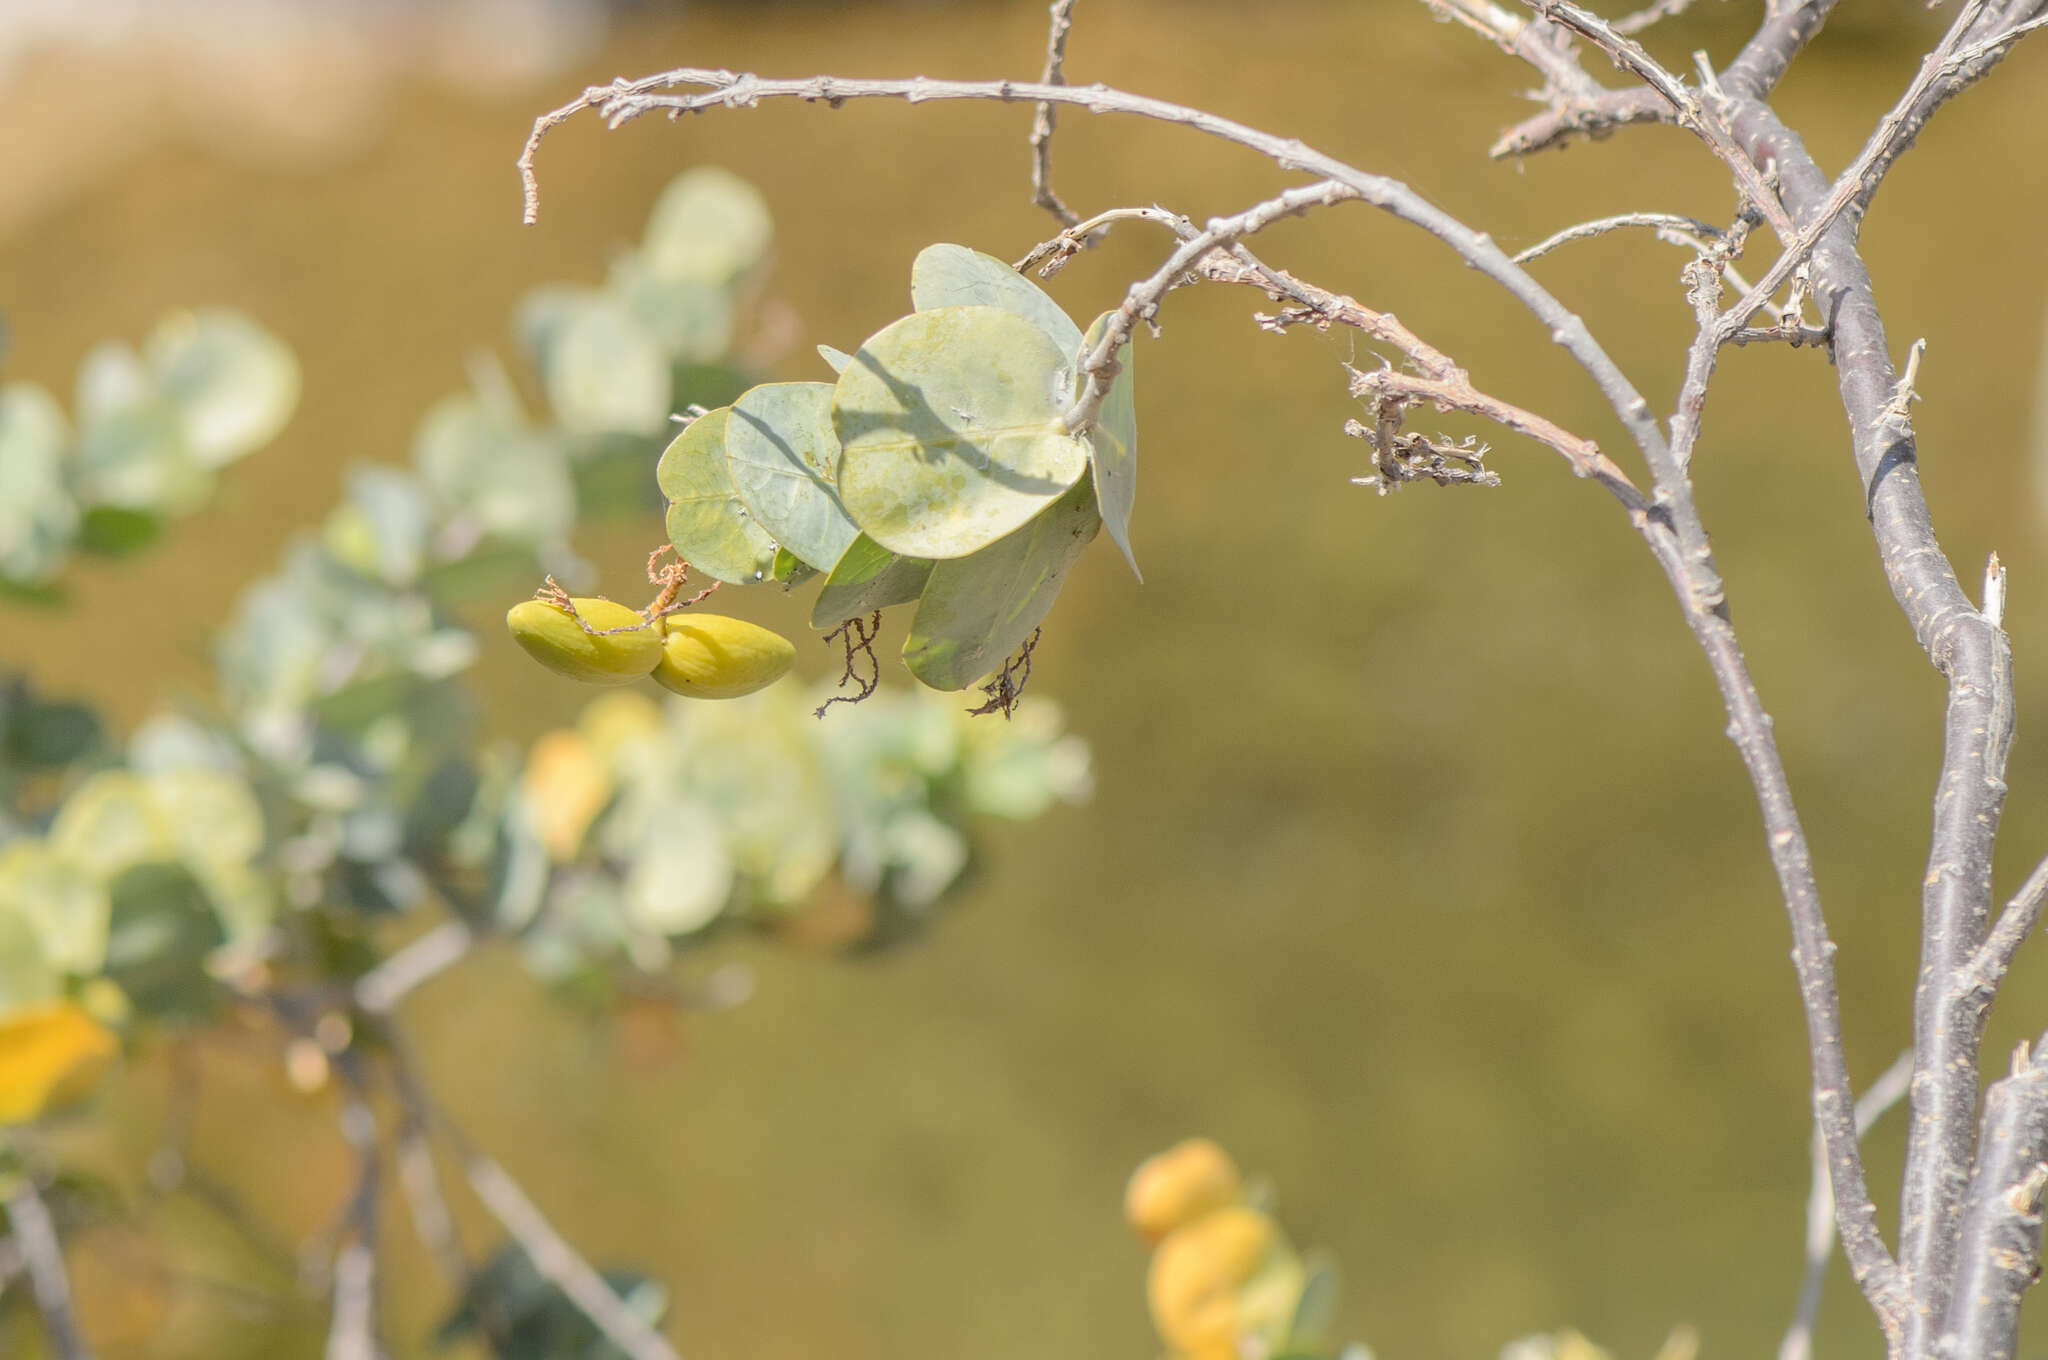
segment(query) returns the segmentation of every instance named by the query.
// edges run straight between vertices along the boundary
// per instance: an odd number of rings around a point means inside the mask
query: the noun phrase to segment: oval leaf
[[[939,690],[960,690],[1003,663],[1028,637],[1049,610],[1072,563],[1100,527],[1091,483],[1083,481],[1023,528],[972,556],[934,564],[902,655],[914,677]]]
[[[300,388],[299,370],[291,350],[271,333],[236,312],[213,310],[166,319],[150,338],[147,355],[162,394],[175,411],[185,443],[202,466],[217,466],[233,461],[277,436],[297,404]]]
[[[1092,448],[1091,467],[1100,514],[1106,530],[1141,583],[1142,577],[1129,542],[1129,520],[1135,496],[1136,432],[1132,346],[1126,341],[1116,355],[1122,368],[1112,382],[1094,427],[1087,434]],[[1080,365],[1099,342],[1113,313],[1105,313],[1093,322],[1077,350],[1076,375],[1077,394],[1082,381]]]
[[[836,386],[832,414],[842,447],[838,477],[841,498],[856,524],[880,545],[905,556],[940,559],[968,556],[1020,527],[1079,480],[1087,468],[1089,444],[1064,432],[1058,421],[1071,399],[1071,349],[1060,350],[1033,324],[999,307],[971,306],[924,311],[901,319],[866,341]]]
[[[812,628],[827,631],[851,618],[919,598],[934,565],[930,560],[901,557],[888,551],[864,534],[856,538],[832,570],[816,600],[810,621]]]
[[[728,171],[714,167],[700,167],[681,174],[664,189],[651,212],[644,239],[644,259],[653,272],[667,279],[725,285],[752,268],[766,255],[772,236],[772,219],[763,196],[751,184]]]
[[[665,523],[672,545],[687,562],[720,581],[738,584],[762,580],[773,564],[778,544],[753,518],[736,492],[725,454],[730,408],[718,408],[696,419],[671,441],[658,463],[657,478],[661,492],[670,502]]]
[[[918,311],[957,306],[995,306],[1024,317],[1046,334],[1064,354],[1074,354],[1081,340],[1080,329],[1043,289],[999,259],[956,244],[938,244],[925,248],[913,262],[911,298]]]
[[[603,297],[572,308],[554,321],[542,365],[549,404],[563,428],[578,433],[630,432],[651,433],[663,427],[670,409],[670,373],[665,353],[623,304]]]
[[[840,453],[831,418],[833,387],[820,383],[783,383],[755,386],[735,401],[726,429],[726,455],[731,482],[761,528],[806,564],[825,571],[838,560],[859,530],[842,505],[833,481]]]

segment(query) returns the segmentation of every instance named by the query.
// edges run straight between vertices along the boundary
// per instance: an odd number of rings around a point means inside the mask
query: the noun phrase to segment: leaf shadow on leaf
[[[881,431],[900,432],[916,445],[923,462],[936,465],[949,457],[961,460],[977,475],[1020,494],[1052,498],[1066,491],[1071,483],[1053,478],[1026,474],[1006,466],[992,458],[980,463],[963,457],[954,449],[974,442],[965,435],[946,445],[932,446],[915,438],[920,417],[949,430],[957,430],[962,412],[941,415],[925,398],[922,387],[889,371],[865,348],[852,355],[850,359],[881,382],[902,408],[901,412],[835,411],[835,420],[840,422],[842,444]]]

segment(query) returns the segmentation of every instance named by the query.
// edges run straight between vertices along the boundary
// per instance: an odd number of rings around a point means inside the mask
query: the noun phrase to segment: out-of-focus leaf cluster
[[[158,715],[117,750],[88,709],[38,698],[22,681],[0,682],[0,1057],[13,1022],[71,1005],[98,1031],[204,1022],[232,997],[348,985],[384,958],[377,920],[426,909],[455,913],[480,936],[515,936],[533,972],[565,995],[602,1004],[625,973],[662,974],[681,951],[731,928],[787,928],[847,946],[909,936],[972,865],[975,817],[1030,817],[1087,791],[1087,753],[1043,703],[1010,724],[978,725],[927,700],[889,693],[819,723],[790,692],[713,705],[611,693],[527,753],[482,741],[461,678],[478,647],[453,610],[462,598],[546,570],[574,579],[573,526],[633,502],[649,510],[669,413],[743,388],[728,359],[764,269],[771,227],[755,191],[723,172],[692,171],[663,193],[641,246],[619,258],[603,288],[540,290],[520,308],[518,328],[547,410],[532,415],[495,359],[476,360],[470,390],[436,404],[420,423],[410,467],[360,466],[349,474],[345,502],[288,548],[278,571],[247,589],[217,646],[219,709]],[[248,324],[209,314],[164,330],[139,357],[109,350],[88,361],[75,470],[63,479],[127,510],[181,506],[190,477],[271,436],[297,385],[292,357]],[[95,1062],[102,1048],[50,1024],[22,1034],[58,1035]],[[169,431],[160,445],[113,442],[114,428]]]
[[[160,322],[140,350],[113,340],[93,348],[79,367],[71,416],[43,386],[23,382],[0,387],[0,589],[49,599],[67,558],[75,550],[117,555],[153,539],[164,520],[192,511],[209,496],[219,470],[274,439],[289,418],[299,398],[299,369],[289,348],[258,324],[232,311],[208,310],[174,315]]]

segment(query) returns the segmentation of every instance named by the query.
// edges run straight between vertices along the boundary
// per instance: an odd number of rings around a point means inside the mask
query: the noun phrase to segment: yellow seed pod
[[[743,620],[716,614],[670,615],[662,621],[666,634],[653,678],[667,689],[690,698],[727,699],[751,694],[781,678],[793,667],[795,644],[778,633]]]
[[[1154,1243],[1182,1225],[1210,1211],[1237,1202],[1243,1189],[1238,1169],[1221,1146],[1206,1138],[1190,1138],[1146,1160],[1136,1169],[1127,1186],[1124,1207],[1126,1221],[1147,1243]]]
[[[1155,1327],[1163,1340],[1179,1351],[1198,1354],[1224,1351],[1257,1320],[1248,1317],[1242,1299],[1246,1286],[1275,1266],[1284,1266],[1292,1256],[1273,1220],[1265,1214],[1242,1206],[1227,1206],[1210,1212],[1170,1232],[1154,1252],[1148,1279],[1148,1300]]]
[[[0,1125],[31,1122],[47,1111],[79,1099],[89,1092],[120,1048],[117,1037],[74,1002],[65,1000],[14,1009],[0,1019]]]
[[[628,684],[649,674],[661,656],[661,637],[657,627],[644,623],[637,612],[619,603],[591,598],[575,598],[570,601],[578,618],[554,603],[537,599],[520,602],[507,613],[507,624],[515,639],[527,653],[553,672],[589,683],[605,685]],[[577,622],[579,617],[593,631],[587,631]]]

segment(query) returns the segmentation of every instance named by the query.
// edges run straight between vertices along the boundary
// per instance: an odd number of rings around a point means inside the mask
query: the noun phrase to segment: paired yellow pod
[[[1235,1204],[1211,1211],[1169,1232],[1154,1253],[1148,1280],[1148,1304],[1160,1337],[1180,1353],[1196,1356],[1235,1354],[1238,1338],[1249,1333],[1274,1340],[1285,1331],[1286,1319],[1300,1290],[1300,1265],[1269,1215]]]
[[[1127,1223],[1148,1243],[1154,1243],[1181,1226],[1213,1210],[1238,1202],[1243,1188],[1237,1166],[1220,1146],[1206,1138],[1191,1138],[1146,1160],[1136,1169],[1127,1186],[1124,1209]]]
[[[718,615],[693,613],[672,615],[661,620],[665,635],[652,676],[662,686],[687,698],[730,699],[756,692],[784,676],[793,667],[795,644],[778,633],[743,620]]]
[[[508,611],[507,624],[515,639],[527,653],[553,672],[584,682],[603,685],[627,684],[647,676],[662,658],[661,630],[644,622],[635,610],[615,602],[592,598],[571,599],[576,615],[551,602],[536,599],[522,602]]]

